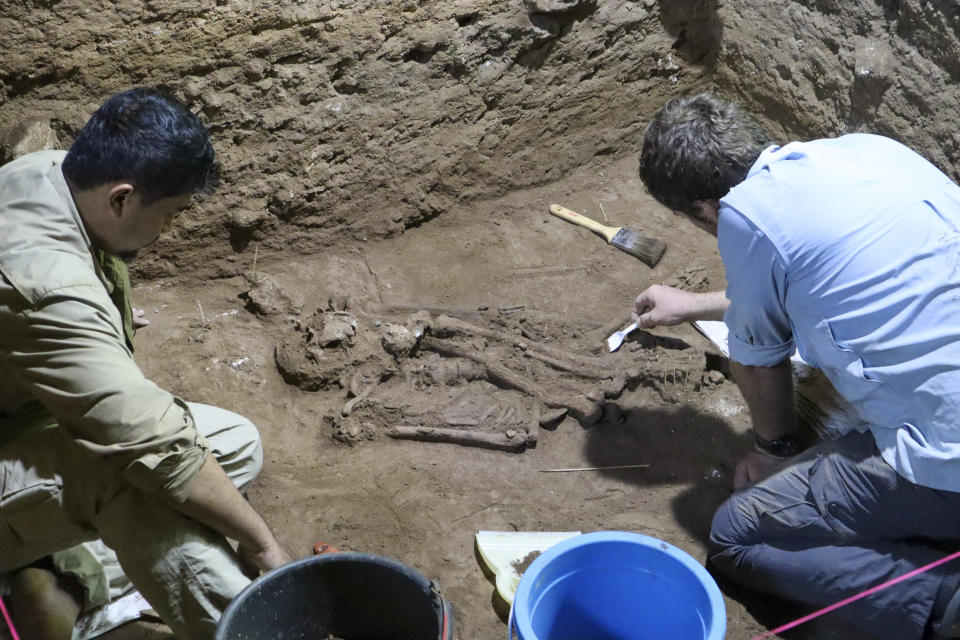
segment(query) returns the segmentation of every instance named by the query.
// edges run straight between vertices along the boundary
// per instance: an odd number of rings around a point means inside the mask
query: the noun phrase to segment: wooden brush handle
[[[560,205],[553,204],[549,206],[550,213],[575,224],[582,226],[603,236],[609,243],[620,228],[606,226],[566,208]]]

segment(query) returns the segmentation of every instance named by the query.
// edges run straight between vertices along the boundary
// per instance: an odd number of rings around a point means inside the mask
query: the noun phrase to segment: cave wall
[[[98,0],[29,0],[0,6],[0,162],[30,145],[66,147],[87,116],[108,95],[134,85],[162,86],[193,106],[211,126],[227,180],[218,194],[180,217],[174,231],[137,262],[140,276],[159,277],[173,275],[224,276],[237,272],[235,254],[256,249],[266,261],[276,252],[313,252],[335,244],[394,235],[443,213],[460,202],[559,179],[576,168],[636,152],[645,122],[668,97],[712,87],[762,114],[776,135],[784,140],[870,131],[892,136],[916,148],[952,176],[960,179],[960,4],[955,0],[605,0],[280,0],[154,0],[127,4]]]
[[[15,139],[32,126],[37,137],[54,135],[65,146],[92,111],[108,95],[134,85],[162,86],[193,106],[211,126],[227,181],[216,197],[181,216],[173,233],[137,262],[141,275],[156,277],[193,272],[203,276],[233,274],[228,255],[257,248],[263,260],[273,251],[313,251],[334,243],[395,234],[439,215],[463,199],[490,197],[518,188],[557,179],[598,157],[634,152],[649,114],[671,94],[706,86],[718,39],[715,3],[698,2],[692,11],[662,11],[657,0],[459,0],[350,1],[160,0],[126,4],[97,0],[23,2],[0,16],[0,49],[6,53],[0,73],[0,131]]]
[[[784,140],[838,135],[851,132],[871,132],[890,136],[916,149],[956,180],[960,180],[960,1],[948,0],[727,0],[721,10],[724,27],[723,43],[717,59],[716,87],[720,92],[738,98],[765,116],[778,136]]]

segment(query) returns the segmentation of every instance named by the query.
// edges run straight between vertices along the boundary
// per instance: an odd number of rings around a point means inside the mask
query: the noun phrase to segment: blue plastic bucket
[[[552,547],[535,559],[523,575],[513,605],[510,638],[515,628],[519,640],[723,640],[726,628],[725,604],[717,585],[701,564],[681,550],[658,539],[638,534],[622,532],[597,532],[574,537]]]

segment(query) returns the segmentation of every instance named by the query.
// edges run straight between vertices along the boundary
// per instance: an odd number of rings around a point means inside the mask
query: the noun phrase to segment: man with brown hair
[[[732,103],[708,95],[671,99],[645,130],[639,175],[654,198],[716,237],[728,280],[726,292],[695,294],[658,286],[640,293],[634,310],[639,326],[648,327],[701,319],[723,319],[728,328],[732,372],[751,413],[755,443],[736,469],[734,494],[714,516],[709,548],[713,568],[753,588],[815,606],[830,604],[946,556],[943,549],[960,543],[960,229],[960,186],[916,153],[891,139],[864,133],[777,146],[756,122]],[[834,613],[882,638],[958,637],[960,570],[946,565],[849,604]],[[806,362],[821,369],[862,418],[865,427],[802,451],[794,410],[790,357],[796,349]]]

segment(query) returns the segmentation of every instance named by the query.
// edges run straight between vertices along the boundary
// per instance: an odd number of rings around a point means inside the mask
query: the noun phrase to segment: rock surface
[[[0,164],[13,160],[32,152],[47,149],[59,149],[61,145],[56,133],[48,123],[41,120],[27,120],[11,127],[0,139]]]
[[[264,316],[280,314],[292,314],[298,312],[302,306],[294,301],[280,286],[273,277],[263,273],[249,272],[246,276],[251,288],[240,296],[247,300],[249,309],[255,314]]]
[[[829,136],[852,132],[872,132],[894,137],[917,150],[956,180],[960,180],[960,59],[960,7],[954,0],[919,0],[847,2],[832,0],[775,1],[733,0],[724,4],[722,15],[724,23],[723,46],[718,62],[716,80],[719,90],[743,100],[768,118],[780,138],[789,139]]]
[[[234,252],[249,251],[251,238],[265,255],[282,249],[310,253],[333,244],[394,235],[446,212],[459,201],[490,197],[558,178],[598,157],[635,153],[648,116],[669,96],[711,86],[743,100],[766,117],[779,138],[789,139],[867,130],[893,136],[918,149],[956,179],[960,176],[960,22],[953,0],[845,3],[830,0],[754,1],[680,0],[674,2],[559,0],[380,2],[271,3],[156,0],[127,8],[101,0],[70,0],[0,16],[0,47],[7,55],[0,77],[0,131],[23,131],[44,122],[43,145],[67,144],[91,111],[109,94],[132,85],[160,85],[193,105],[211,125],[226,174],[226,187],[214,198],[181,217],[177,230],[138,266],[142,274],[155,277],[185,271],[202,275],[233,275],[218,260]]]
[[[685,61],[686,52],[665,30],[655,1],[511,0],[392,2],[330,0],[322,3],[158,0],[123,6],[104,0],[67,0],[34,5],[0,16],[0,49],[6,53],[0,76],[0,130],[37,115],[49,118],[69,141],[88,116],[109,94],[134,85],[160,85],[191,104],[210,123],[227,182],[215,197],[179,218],[177,229],[137,266],[145,276],[169,275],[172,269],[199,275],[230,276],[236,272],[221,262],[236,250],[250,252],[253,237],[263,259],[280,250],[310,253],[333,244],[394,235],[442,214],[460,201],[497,196],[520,187],[556,180],[595,158],[634,152],[648,116],[669,94],[705,85],[707,65]],[[683,20],[701,20],[695,12]]]

